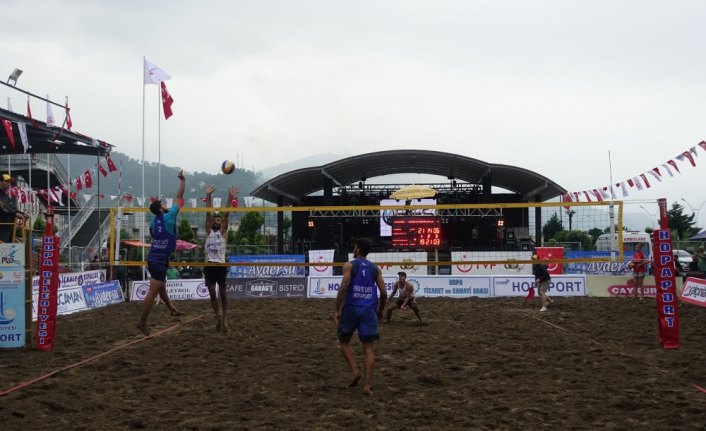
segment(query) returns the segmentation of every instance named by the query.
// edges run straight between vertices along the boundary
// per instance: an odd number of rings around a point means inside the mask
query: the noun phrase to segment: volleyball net
[[[240,266],[339,267],[352,258],[354,237],[367,237],[373,241],[373,249],[369,257],[373,262],[390,270],[403,270],[411,265],[435,268],[429,271],[438,275],[439,267],[450,267],[453,274],[484,265],[501,265],[506,268],[530,264],[533,251],[542,250],[540,258],[551,263],[583,263],[623,261],[623,201],[575,202],[516,203],[464,204],[436,204],[413,200],[394,205],[206,208],[182,208],[177,218],[177,248],[171,265],[196,267],[211,266],[229,266],[233,275]],[[144,266],[150,243],[149,224],[154,217],[147,208],[119,207],[110,210],[109,259],[112,265]],[[205,224],[208,212],[228,220],[226,263],[206,263],[204,243],[210,227]],[[614,238],[608,245],[599,243],[598,238],[607,234]],[[542,237],[541,245],[536,239],[539,230]]]

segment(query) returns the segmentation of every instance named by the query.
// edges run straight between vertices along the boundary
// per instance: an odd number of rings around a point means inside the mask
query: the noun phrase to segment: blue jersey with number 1
[[[377,279],[379,269],[375,264],[364,258],[357,258],[351,262],[352,266],[351,275],[351,281],[347,291],[343,306],[350,305],[376,308],[378,299]]]

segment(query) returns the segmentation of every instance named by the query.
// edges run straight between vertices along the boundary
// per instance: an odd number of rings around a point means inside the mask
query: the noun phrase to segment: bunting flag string
[[[706,152],[706,141],[701,141],[696,145],[682,152],[673,158],[658,166],[629,178],[622,181],[617,182],[613,185],[594,188],[590,188],[580,191],[567,192],[561,198],[561,202],[579,202],[583,196],[585,201],[590,202],[596,200],[600,201],[617,197],[615,189],[619,189],[623,198],[630,196],[627,188],[634,188],[640,191],[651,188],[655,183],[650,181],[648,177],[652,177],[655,181],[660,182],[666,178],[665,171],[670,177],[674,177],[675,173],[682,174],[677,161],[683,163],[688,162],[692,167],[696,167],[696,160],[699,156],[698,151],[699,148]],[[571,206],[564,206],[568,210]]]

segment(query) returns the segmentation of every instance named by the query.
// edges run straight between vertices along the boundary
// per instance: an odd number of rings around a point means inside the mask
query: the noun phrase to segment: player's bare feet
[[[372,391],[370,387],[364,387],[362,392],[363,394],[368,396],[372,395]]]
[[[222,320],[220,316],[217,316],[216,319],[217,320],[216,327],[216,331],[219,332],[221,331],[222,327]]]
[[[171,316],[175,317],[179,316],[183,316],[184,314],[184,313],[176,309],[172,309],[174,310],[171,310]]]
[[[142,322],[141,322],[136,325],[136,326],[145,336],[149,336],[149,331],[146,325],[146,323]]]
[[[228,334],[229,332],[229,327],[226,319],[224,318],[222,321],[222,331],[224,334]]]
[[[358,383],[361,377],[361,373],[357,373],[353,378],[349,384],[349,387],[355,387]]]

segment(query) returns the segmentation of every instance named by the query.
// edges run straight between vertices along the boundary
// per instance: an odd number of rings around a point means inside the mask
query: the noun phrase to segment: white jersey
[[[206,262],[212,262],[225,263],[226,243],[226,238],[222,235],[220,230],[215,231],[211,230],[207,237],[205,245],[206,251]]]

